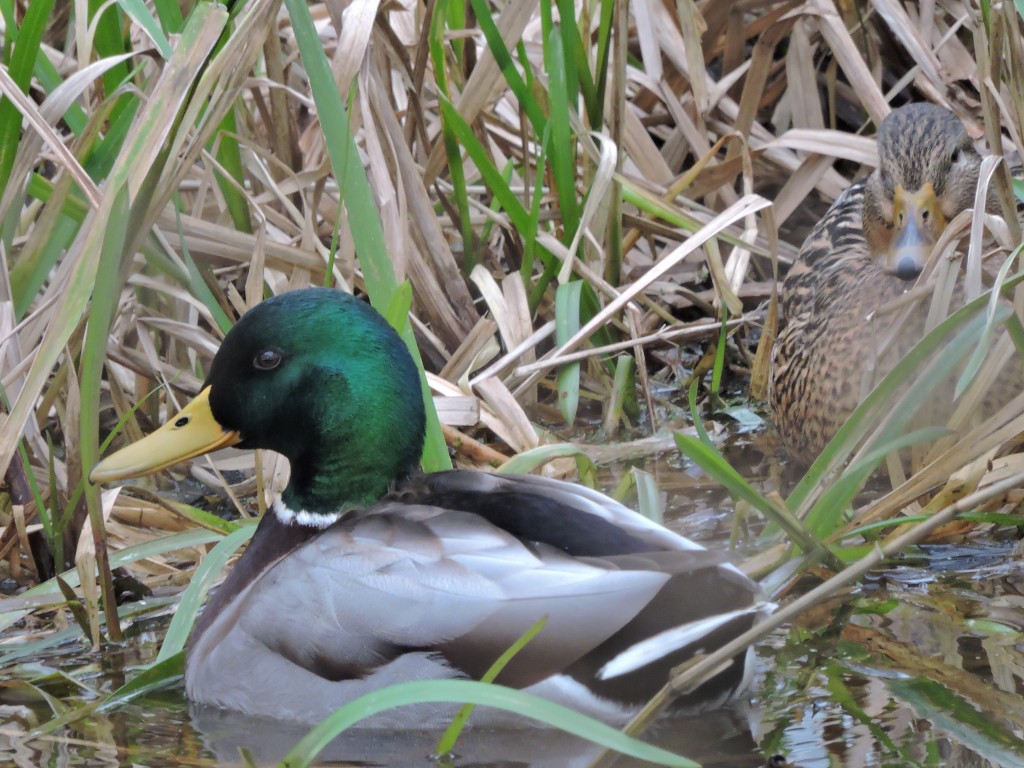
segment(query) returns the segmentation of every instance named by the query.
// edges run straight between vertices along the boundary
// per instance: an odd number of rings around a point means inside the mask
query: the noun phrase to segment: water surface
[[[750,699],[724,711],[663,720],[648,738],[708,766],[763,766],[767,756],[781,752],[800,768],[933,766],[1011,768],[1024,767],[1024,576],[1018,544],[1012,536],[984,531],[955,546],[924,548],[804,617],[800,624],[778,631],[757,648],[761,670]],[[52,718],[51,705],[71,709],[117,688],[156,656],[169,610],[157,596],[152,618],[136,621],[124,647],[93,654],[71,629],[66,640],[45,651],[0,666],[5,682],[0,691],[0,766],[196,766],[241,764],[239,748],[246,748],[261,766],[277,760],[305,733],[302,729],[188,706],[180,682],[109,712],[96,713],[29,740],[24,736]],[[343,736],[323,758],[332,764],[378,766],[586,766],[600,750],[549,729],[497,732],[470,729],[452,754],[438,760],[430,756],[438,734],[357,730]],[[639,462],[668,494],[667,525],[711,547],[726,547],[733,528],[731,503],[715,483],[674,453]],[[775,489],[777,468],[763,456],[756,438],[740,435],[726,447],[738,470],[766,490]],[[19,630],[7,631],[0,657],[18,648]],[[611,488],[625,467],[617,466],[604,479]],[[616,765],[637,765],[623,758]]]

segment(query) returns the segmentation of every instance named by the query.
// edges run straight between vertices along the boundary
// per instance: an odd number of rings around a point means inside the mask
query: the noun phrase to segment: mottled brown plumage
[[[951,218],[973,205],[981,159],[960,121],[948,110],[929,104],[912,104],[896,110],[884,120],[877,135],[879,167],[845,191],[813,229],[784,282],[782,298],[783,329],[774,347],[769,385],[769,406],[779,435],[788,453],[804,464],[816,458],[866,394],[920,337],[924,322],[911,322],[880,360],[878,348],[892,322],[891,317],[876,317],[876,312],[905,291],[922,270],[926,257]]]

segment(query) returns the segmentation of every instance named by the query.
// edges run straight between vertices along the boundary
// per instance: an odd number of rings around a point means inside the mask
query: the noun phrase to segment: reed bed
[[[1009,165],[1019,160],[1024,124],[1022,21],[1013,3],[792,0],[490,3],[258,0],[220,5],[159,0],[102,5],[3,2],[4,67],[0,67],[0,244],[6,267],[0,286],[0,370],[6,407],[0,430],[0,456],[8,493],[0,510],[5,575],[32,587],[0,605],[0,627],[46,639],[82,630],[94,645],[117,639],[132,610],[118,616],[114,570],[123,567],[148,587],[194,584],[210,545],[242,530],[285,480],[285,463],[271,455],[214,457],[186,471],[236,505],[241,525],[141,491],[97,490],[83,480],[108,434],[115,441],[137,438],[197,391],[220,338],[236,317],[268,295],[315,283],[361,293],[398,325],[422,365],[438,421],[428,435],[425,468],[459,464],[566,473],[607,459],[607,448],[563,442],[556,434],[603,403],[597,442],[618,441],[632,425],[657,435],[683,430],[677,446],[767,519],[762,554],[748,566],[781,590],[801,565],[823,561],[838,572],[874,542],[906,544],[905,528],[947,509],[948,525],[919,532],[948,535],[966,524],[1000,524],[1020,505],[1024,455],[1011,446],[1024,429],[1024,396],[984,418],[978,404],[1001,370],[1024,351],[1024,300],[1013,255],[1021,238]],[[724,389],[750,386],[761,397],[777,315],[777,284],[809,227],[848,184],[875,164],[874,128],[894,104],[928,100],[952,108],[987,150],[1009,160],[985,170],[1005,215],[966,217],[944,245],[950,254],[972,230],[967,272],[994,276],[971,286],[969,308],[947,322],[940,298],[929,346],[972,374],[949,422],[956,428],[915,449],[913,474],[892,453],[904,424],[910,363],[895,370],[785,500],[760,494],[721,458],[703,425],[714,422]],[[887,454],[891,490],[865,505],[856,495]],[[665,403],[690,388],[693,424]],[[668,438],[636,442],[636,451],[673,448]],[[667,353],[683,344],[685,371]],[[640,497],[652,498],[647,479],[637,474]],[[947,267],[934,283],[958,279]]]

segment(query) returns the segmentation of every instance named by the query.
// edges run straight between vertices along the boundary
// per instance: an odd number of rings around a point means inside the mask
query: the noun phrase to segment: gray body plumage
[[[657,668],[661,681],[667,680],[666,668],[714,640],[723,629],[712,622],[704,632],[699,621],[733,610],[727,628],[733,636],[767,609],[755,601],[757,586],[713,553],[651,522],[600,494],[567,483],[535,477],[500,477],[466,471],[428,475],[371,508],[350,513],[253,572],[228,580],[205,611],[211,614],[190,643],[186,680],[189,697],[198,702],[277,719],[316,722],[357,696],[399,681],[477,676],[539,618],[547,616],[547,626],[509,664],[499,681],[535,692],[609,721],[622,722],[650,692],[642,690],[624,700],[608,694],[616,680],[598,680],[598,669],[616,657],[628,664],[628,648],[646,639],[657,657],[639,666]],[[515,535],[478,514],[421,501],[460,497],[468,493],[499,494],[526,504],[539,495],[556,504],[564,517],[551,526],[607,528],[620,551],[595,555],[573,554],[538,537]],[[656,599],[700,603],[700,609],[680,610],[677,625],[692,625],[692,635],[665,639],[661,649],[644,626],[629,628]],[[432,725],[450,715],[448,708],[402,708],[370,722],[377,727]],[[747,684],[746,659],[742,660],[701,703],[724,700]],[[683,584],[702,576],[731,585],[715,594],[686,594]],[[277,507],[256,535],[273,534],[289,513]],[[631,674],[644,681],[644,669],[619,676],[628,689]],[[494,712],[488,720],[506,721]]]

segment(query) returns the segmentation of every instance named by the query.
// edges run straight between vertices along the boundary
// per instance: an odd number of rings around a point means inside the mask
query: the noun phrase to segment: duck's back
[[[717,555],[649,521],[602,495],[571,484],[534,477],[510,477],[456,471],[422,476],[406,483],[373,507],[353,512],[287,552],[245,585],[228,580],[206,610],[212,615],[190,646],[186,682],[190,697],[200,702],[281,719],[314,721],[357,696],[395,682],[429,678],[480,677],[502,652],[543,616],[548,618],[543,630],[507,665],[498,681],[559,700],[609,721],[622,721],[666,682],[671,668],[702,648],[714,648],[748,628],[764,608],[756,603],[756,585]],[[698,691],[693,703],[719,701],[741,688],[750,675],[746,662],[738,660]],[[250,547],[282,535],[280,520],[269,513]],[[424,714],[402,712],[378,725],[421,725]],[[689,626],[686,640],[656,640],[657,633]],[[639,644],[641,655],[635,658],[626,653]]]

